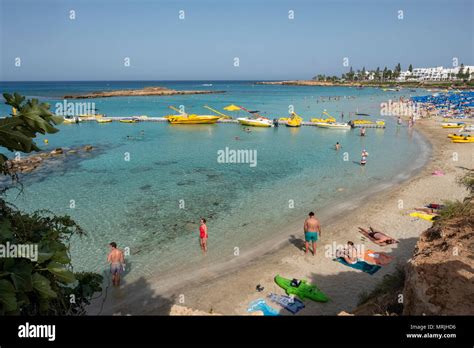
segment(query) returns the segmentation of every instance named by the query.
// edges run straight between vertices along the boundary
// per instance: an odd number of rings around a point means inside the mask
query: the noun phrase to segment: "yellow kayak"
[[[442,128],[462,128],[466,125],[463,123],[442,123]]]
[[[217,121],[220,117],[219,116],[207,115],[201,115],[192,114],[188,115],[175,115],[167,117],[168,121],[172,124],[213,124],[217,122]]]
[[[471,138],[471,135],[469,134],[450,134],[449,133],[448,138],[453,139],[463,139],[467,138],[467,139]]]
[[[452,139],[452,142],[455,143],[474,143],[474,137],[469,137],[471,138],[454,139]]]
[[[415,217],[423,219],[429,221],[433,221],[434,217],[438,216],[437,215],[420,212],[414,212],[410,213],[411,218],[412,217]]]
[[[137,123],[138,121],[134,119],[120,119],[119,122],[124,123]]]
[[[108,123],[112,122],[112,119],[104,118],[99,118],[95,121],[98,123]]]

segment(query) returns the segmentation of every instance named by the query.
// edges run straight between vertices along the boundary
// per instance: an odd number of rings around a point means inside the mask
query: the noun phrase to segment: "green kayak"
[[[303,300],[306,298],[314,301],[321,302],[326,302],[330,299],[323,293],[314,285],[308,284],[306,280],[302,280],[295,282],[292,280],[284,278],[278,275],[276,275],[274,279],[277,285],[284,289],[288,295],[294,295]]]

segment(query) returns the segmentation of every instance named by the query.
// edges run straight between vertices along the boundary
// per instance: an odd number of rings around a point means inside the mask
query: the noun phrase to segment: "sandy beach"
[[[315,284],[333,300],[328,303],[318,303],[307,301],[306,306],[300,313],[304,315],[334,315],[342,311],[351,311],[357,304],[359,294],[364,291],[370,291],[385,274],[393,272],[397,263],[405,263],[411,256],[416,242],[420,234],[432,224],[427,221],[413,218],[408,215],[414,207],[421,207],[428,203],[459,199],[467,194],[467,191],[456,183],[456,178],[473,166],[472,148],[471,144],[452,144],[446,136],[450,131],[441,128],[435,121],[422,120],[418,122],[416,127],[432,144],[431,162],[418,175],[399,186],[377,195],[354,211],[343,217],[336,223],[325,226],[322,220],[323,235],[318,245],[317,257],[302,252],[303,242],[302,228],[298,231],[291,231],[288,236],[295,235],[296,239],[274,254],[263,257],[244,269],[186,291],[186,305],[194,308],[228,314],[246,314],[248,303],[270,292],[283,293],[272,279],[277,274],[290,278],[308,279]],[[357,231],[357,226],[368,227],[369,225],[387,233],[401,241],[397,246],[380,247],[368,241],[364,242],[371,249],[383,251],[396,258],[393,262],[372,276],[352,269],[334,261],[324,255],[324,246],[333,243],[342,244],[349,240],[360,244],[362,235]],[[442,170],[446,175],[439,177],[431,175],[434,170]],[[257,293],[255,287],[258,283],[265,287],[264,293]],[[458,152],[458,161],[453,161],[453,152]],[[403,208],[399,208],[399,201],[403,200]]]
[[[200,277],[189,277],[184,287],[164,290],[163,283],[167,283],[166,279],[143,280],[125,285],[123,289],[112,289],[102,308],[101,314],[164,314],[181,314],[175,310],[177,305],[208,313],[219,313],[227,315],[246,315],[249,303],[270,293],[284,294],[283,290],[274,283],[273,278],[277,274],[287,278],[308,279],[332,299],[327,303],[306,302],[306,307],[297,315],[336,315],[342,311],[350,312],[356,307],[361,293],[372,290],[385,274],[392,273],[397,264],[405,264],[412,255],[414,247],[421,233],[431,226],[431,222],[408,216],[413,209],[431,203],[460,199],[468,192],[456,183],[457,178],[473,166],[472,144],[452,144],[447,137],[449,130],[442,129],[436,120],[419,120],[415,128],[431,143],[431,156],[427,164],[415,175],[402,183],[372,195],[350,211],[336,212],[337,218],[328,223],[322,219],[322,237],[318,243],[317,256],[303,254],[304,239],[302,227],[305,216],[301,216],[301,226],[288,228],[288,240],[283,243],[269,241],[267,252],[260,256],[255,255],[243,265],[238,263],[222,274],[213,264],[201,271]],[[325,249],[337,245],[343,245],[349,240],[357,244],[364,244],[367,249],[386,252],[395,259],[372,276],[333,261],[332,251],[329,256]],[[397,239],[401,242],[393,246],[380,247],[365,239],[358,231],[357,226],[366,227],[371,226]],[[435,170],[442,170],[445,176],[432,176]],[[255,290],[258,283],[265,288],[261,294]],[[318,216],[318,207],[308,207],[308,211],[314,210]],[[282,311],[285,316],[290,312]]]

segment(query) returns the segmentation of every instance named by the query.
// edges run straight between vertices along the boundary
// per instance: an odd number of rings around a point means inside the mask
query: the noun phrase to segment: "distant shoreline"
[[[277,85],[300,86],[323,86],[328,87],[333,86],[356,87],[361,87],[392,88],[396,86],[398,87],[417,88],[440,88],[447,89],[445,88],[464,89],[474,89],[474,85],[469,85],[464,83],[458,85],[452,82],[436,81],[425,81],[421,82],[417,81],[409,82],[404,82],[388,81],[384,82],[376,81],[355,81],[337,82],[327,81],[305,80],[284,80],[282,81],[262,81],[256,82],[256,84],[263,85]]]
[[[81,95],[67,95],[62,98],[67,99],[86,99],[97,98],[114,97],[137,96],[164,96],[179,95],[202,94],[212,94],[225,93],[225,91],[196,90],[176,90],[170,89],[163,87],[146,87],[142,89],[128,90],[99,91]]]

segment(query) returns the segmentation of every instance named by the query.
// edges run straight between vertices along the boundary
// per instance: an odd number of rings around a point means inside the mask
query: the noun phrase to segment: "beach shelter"
[[[241,108],[233,104],[231,104],[223,108],[224,110],[229,111],[237,111],[241,110]]]

